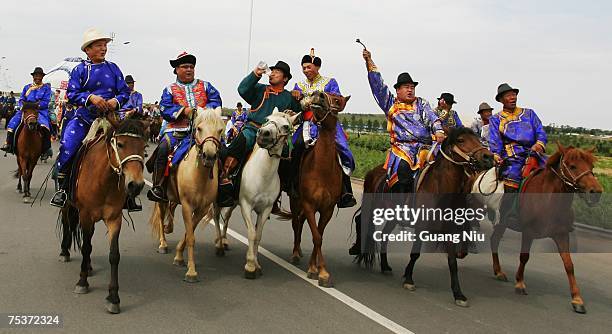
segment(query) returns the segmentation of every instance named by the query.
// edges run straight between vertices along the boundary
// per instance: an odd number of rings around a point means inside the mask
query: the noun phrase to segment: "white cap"
[[[84,51],[86,47],[90,45],[92,43],[98,40],[105,40],[108,42],[112,40],[109,36],[104,34],[97,29],[95,28],[90,28],[84,33],[83,42],[81,48],[82,51]]]

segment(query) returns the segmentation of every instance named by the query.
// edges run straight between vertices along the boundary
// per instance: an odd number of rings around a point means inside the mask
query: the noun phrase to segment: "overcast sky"
[[[456,109],[465,123],[471,121],[480,102],[486,101],[497,109],[501,106],[494,101],[497,86],[504,81],[520,89],[519,106],[534,108],[543,122],[595,128],[612,129],[610,106],[612,67],[612,2],[607,0],[591,1],[541,0],[487,1],[434,0],[422,1],[319,1],[254,0],[251,58],[247,65],[250,13],[250,0],[214,1],[122,1],[106,0],[102,2],[67,0],[31,0],[27,1],[4,1],[0,7],[0,56],[5,57],[1,63],[0,88],[5,89],[6,78],[17,92],[31,80],[30,73],[35,66],[50,68],[69,56],[86,56],[79,49],[84,31],[91,26],[117,35],[114,50],[106,58],[117,63],[125,75],[133,74],[137,88],[148,103],[159,99],[163,87],[175,80],[168,62],[184,49],[197,57],[196,76],[210,82],[220,91],[225,107],[234,107],[239,98],[237,91],[238,82],[262,59],[273,65],[279,59],[289,62],[294,78],[287,88],[304,79],[300,69],[300,58],[313,47],[323,61],[321,74],[337,78],[343,95],[353,95],[346,112],[357,113],[380,113],[370,92],[360,46],[354,42],[359,37],[368,47],[386,82],[391,86],[400,72],[408,71],[419,84],[416,93],[434,103],[440,92],[452,92],[458,102]]]

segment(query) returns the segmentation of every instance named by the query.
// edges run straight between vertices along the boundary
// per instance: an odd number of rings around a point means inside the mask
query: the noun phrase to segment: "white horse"
[[[155,234],[160,240],[160,250],[165,246],[167,251],[164,234],[169,232],[167,226],[165,232],[163,222],[167,215],[171,215],[178,203],[182,205],[182,214],[185,226],[185,235],[177,246],[174,264],[180,266],[184,266],[183,252],[186,244],[188,249],[188,270],[183,279],[188,282],[198,282],[198,276],[195,265],[194,254],[195,237],[194,232],[200,220],[210,221],[214,212],[214,205],[217,196],[219,167],[218,162],[218,154],[220,146],[220,139],[225,126],[221,116],[221,108],[211,109],[198,108],[194,123],[193,138],[195,142],[179,165],[177,170],[172,172],[168,180],[167,192],[169,203],[156,203],[154,211],[149,221]]]
[[[491,221],[494,227],[500,223],[500,216],[499,212],[501,200],[504,190],[503,181],[498,178],[498,168],[494,167],[477,175],[471,188],[472,198],[476,200],[481,205],[486,205],[488,210],[495,213],[493,220]]]
[[[267,118],[267,122],[261,126],[257,134],[256,143],[249,159],[245,164],[242,173],[242,180],[240,187],[238,204],[240,205],[243,218],[248,231],[249,246],[246,256],[245,273],[245,278],[254,279],[261,275],[261,267],[257,258],[259,245],[262,235],[263,228],[270,215],[274,203],[280,192],[280,179],[278,173],[278,169],[283,148],[291,138],[293,123],[299,114],[293,116],[279,112],[277,109]],[[230,216],[236,205],[232,207],[216,210],[215,219],[217,233],[216,246],[218,255],[222,255],[227,247],[226,231]],[[224,217],[223,233],[221,233],[220,216]],[[253,210],[257,216],[255,225],[253,224],[252,215]]]

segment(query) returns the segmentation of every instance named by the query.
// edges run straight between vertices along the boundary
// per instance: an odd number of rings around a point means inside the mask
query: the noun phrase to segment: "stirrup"
[[[347,208],[355,206],[357,204],[356,200],[353,195],[354,194],[348,193],[344,193],[341,197],[337,204],[338,209],[339,208]]]
[[[165,195],[159,186],[155,186],[147,192],[147,198],[152,201],[157,202],[166,202],[169,200],[163,195]],[[163,194],[159,194],[154,190],[156,189],[160,189],[160,190],[162,193]]]
[[[124,205],[124,209],[127,209],[129,213],[130,212],[137,212],[142,211],[142,205],[138,204],[136,201],[136,199],[128,196]]]
[[[68,196],[65,190],[61,189],[55,193],[50,202],[50,205],[61,208],[64,208],[67,200]]]

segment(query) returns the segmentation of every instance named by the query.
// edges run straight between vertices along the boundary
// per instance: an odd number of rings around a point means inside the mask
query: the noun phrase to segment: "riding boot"
[[[228,207],[233,206],[234,202],[234,189],[232,181],[230,178],[231,174],[238,165],[238,159],[231,156],[227,156],[225,160],[221,175],[219,184],[218,197],[217,202],[220,207]]]
[[[518,193],[518,189],[508,186],[504,186],[504,193],[501,200],[500,207],[500,224],[504,224],[503,225],[517,231],[520,231],[520,224],[519,220],[518,213],[515,209],[515,202],[517,199]]]
[[[152,201],[159,202],[167,202],[168,200],[165,191],[164,183],[165,179],[165,169],[163,165],[156,163],[154,170],[153,176],[154,186],[147,193],[147,198]]]
[[[138,204],[134,198],[128,195],[126,198],[123,209],[127,209],[129,213],[130,212],[137,212],[142,211],[142,205]]]
[[[8,131],[7,133],[7,137],[4,146],[0,148],[1,150],[6,152],[7,153],[13,153],[14,131]]]
[[[352,190],[352,186],[350,178],[351,177],[342,172],[342,194],[337,204],[337,208],[345,208],[352,207],[356,205],[356,200],[353,195]]]
[[[362,250],[361,244],[362,240],[361,235],[361,214],[355,216],[354,222],[355,226],[356,235],[354,244],[349,249],[349,255],[355,256],[361,254],[361,248]]]
[[[53,156],[53,152],[51,147],[51,143],[50,132],[46,130],[43,130],[43,134],[42,153],[40,159],[42,160],[46,160]]]
[[[70,177],[64,173],[58,173],[56,182],[57,182],[59,188],[53,196],[50,202],[51,205],[56,207],[63,208],[68,198],[69,181]]]

